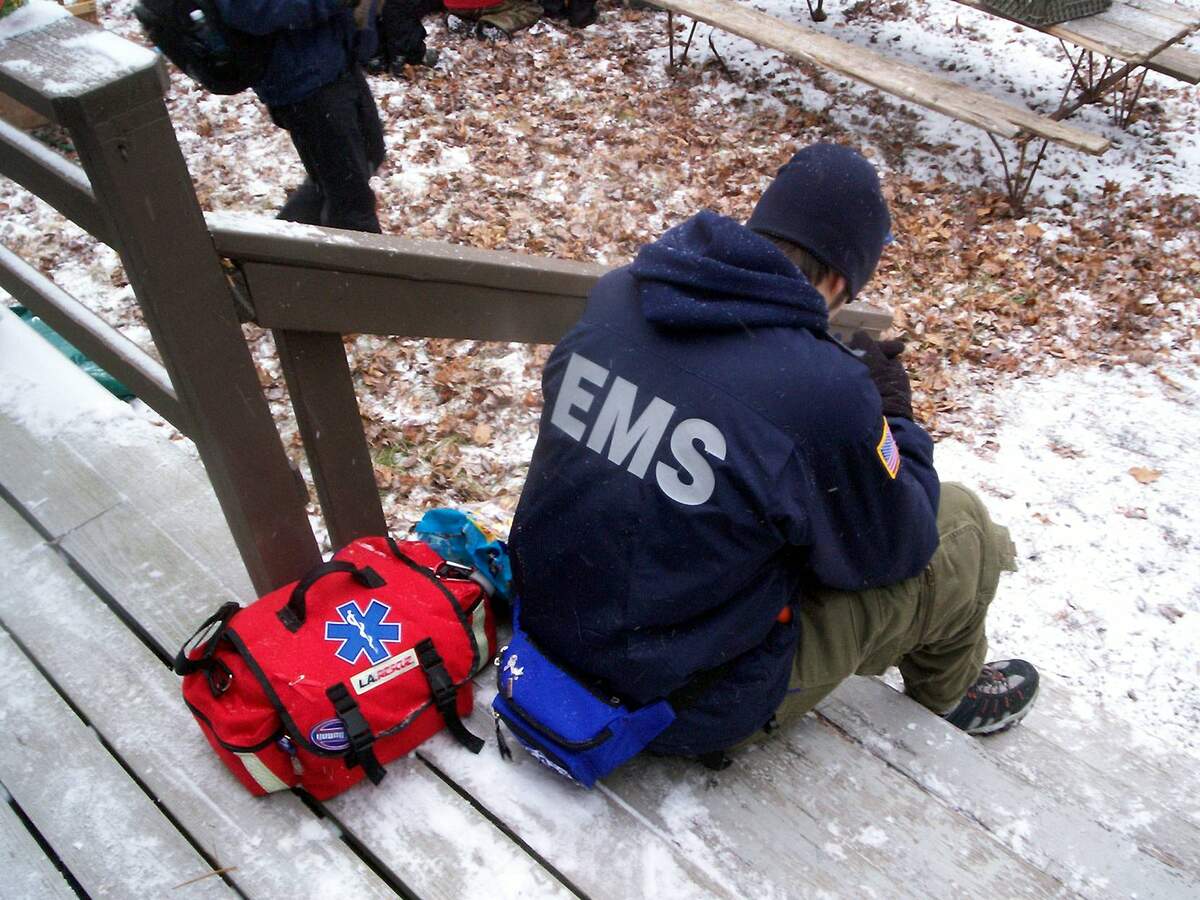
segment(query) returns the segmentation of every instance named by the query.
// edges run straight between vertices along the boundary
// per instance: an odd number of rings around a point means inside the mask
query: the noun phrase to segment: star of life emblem
[[[352,665],[357,663],[364,654],[373,665],[391,657],[391,651],[385,646],[385,642],[400,642],[401,628],[399,623],[383,621],[391,612],[391,608],[373,597],[365,610],[352,600],[335,608],[340,620],[326,622],[324,638],[328,641],[341,642],[334,655]]]

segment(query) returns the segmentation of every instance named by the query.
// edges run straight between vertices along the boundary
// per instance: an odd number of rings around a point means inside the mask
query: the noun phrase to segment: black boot
[[[586,28],[597,21],[598,15],[594,0],[571,0],[567,17],[570,25],[576,28]]]

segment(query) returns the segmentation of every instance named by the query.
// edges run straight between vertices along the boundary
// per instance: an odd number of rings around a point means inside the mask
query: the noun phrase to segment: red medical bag
[[[424,543],[371,536],[350,543],[297,582],[278,589],[245,608],[228,602],[204,623],[175,659],[175,670],[182,676],[185,701],[220,758],[255,796],[299,785],[319,800],[334,796],[366,776],[376,784],[385,776],[383,765],[405,754],[445,726],[474,753],[483,745],[460,721],[472,711],[472,678],[495,654],[496,631],[483,581],[471,568],[447,562]]]

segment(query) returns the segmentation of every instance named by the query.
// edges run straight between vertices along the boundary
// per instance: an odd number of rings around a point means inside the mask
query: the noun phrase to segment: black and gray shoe
[[[1037,670],[1028,662],[1016,659],[985,663],[978,678],[955,708],[942,715],[948,722],[972,735],[985,735],[1002,731],[1016,724],[1028,713],[1037,694],[1039,683]]]

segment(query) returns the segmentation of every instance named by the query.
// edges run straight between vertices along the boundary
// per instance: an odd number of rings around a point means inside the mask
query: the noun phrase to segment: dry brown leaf
[[[486,445],[491,442],[493,435],[493,431],[491,426],[485,423],[480,423],[475,428],[472,435],[474,443],[481,445]]]
[[[1155,482],[1164,474],[1158,470],[1141,467],[1133,467],[1129,469],[1129,473],[1141,484],[1149,484]]]

